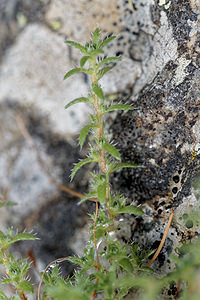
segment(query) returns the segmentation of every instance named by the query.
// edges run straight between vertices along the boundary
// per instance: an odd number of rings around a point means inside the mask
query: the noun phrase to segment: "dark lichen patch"
[[[180,54],[187,52],[188,48],[187,43],[189,39],[189,34],[191,31],[190,21],[196,21],[198,16],[192,11],[189,0],[174,0],[176,1],[172,1],[170,6],[168,10],[167,11],[167,16],[173,29],[173,34],[175,38],[178,43],[178,50]]]
[[[176,176],[173,176],[173,180],[176,184],[177,183],[180,181],[180,177],[178,175],[174,175]]]

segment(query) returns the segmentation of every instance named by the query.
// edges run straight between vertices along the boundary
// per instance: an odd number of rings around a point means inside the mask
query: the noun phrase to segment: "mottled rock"
[[[199,53],[198,21],[199,5],[197,0],[154,1],[140,0],[134,2],[134,11],[130,9],[129,1],[80,1],[76,2],[54,0],[43,2],[45,9],[39,24],[33,23],[37,20],[28,16],[25,12],[30,10],[30,1],[2,1],[0,5],[11,3],[11,20],[14,19],[15,3],[19,3],[20,11],[28,20],[24,30],[18,35],[18,28],[14,36],[18,36],[14,45],[6,52],[0,73],[0,98],[2,111],[1,134],[1,184],[4,189],[11,184],[10,200],[20,200],[28,207],[25,212],[17,210],[20,215],[25,217],[20,229],[33,227],[36,231],[41,232],[42,240],[34,250],[46,262],[57,256],[78,252],[76,244],[80,248],[85,239],[79,240],[80,234],[85,232],[87,221],[84,216],[86,210],[81,211],[73,204],[74,198],[65,203],[63,197],[52,184],[36,159],[34,152],[18,130],[15,120],[15,107],[25,113],[25,123],[52,175],[63,182],[68,177],[72,162],[77,161],[79,155],[77,150],[67,143],[66,139],[70,140],[87,119],[88,108],[84,106],[75,107],[66,112],[63,108],[66,103],[76,97],[87,94],[88,85],[87,77],[81,75],[64,82],[62,79],[65,72],[77,64],[80,54],[76,49],[71,49],[63,43],[66,38],[85,43],[96,26],[101,28],[103,35],[113,33],[117,35],[110,48],[106,48],[106,54],[122,56],[123,60],[115,69],[102,80],[102,86],[108,93],[119,93],[124,96],[123,102],[127,101],[135,106],[136,110],[131,113],[117,115],[112,125],[113,136],[121,151],[123,160],[142,164],[143,168],[118,172],[113,179],[113,186],[116,191],[124,192],[134,204],[140,204],[145,212],[145,217],[127,217],[118,234],[123,241],[136,240],[142,248],[157,249],[170,213],[175,208],[175,217],[162,252],[153,266],[159,275],[168,272],[174,267],[168,258],[180,242],[190,240],[200,233],[198,223],[193,224],[187,214],[188,208],[192,206],[198,209],[197,194],[191,186],[191,180],[199,171],[200,116],[199,73]],[[81,190],[86,188],[88,179],[83,171],[77,175],[76,187]],[[34,1],[33,9],[40,15],[38,9],[40,1]],[[13,107],[6,107],[8,100]],[[5,117],[5,109],[9,113]],[[72,228],[67,227],[72,222]]]
[[[197,32],[198,28],[197,13],[193,8],[192,1],[171,1],[169,5],[147,4],[152,21],[156,26],[156,31],[149,36],[148,27],[144,31],[141,23],[139,26],[140,30],[145,32],[149,41],[149,58],[141,57],[144,72],[137,81],[128,102],[138,108],[134,112],[124,115],[119,115],[112,126],[113,135],[121,151],[123,160],[142,164],[142,168],[130,170],[124,170],[116,175],[114,179],[115,188],[126,193],[137,204],[141,204],[148,216],[148,220],[140,217],[134,226],[133,238],[146,247],[157,247],[172,209],[175,209],[175,219],[188,210],[188,206],[198,207],[198,201],[191,189],[191,180],[200,171],[199,154],[199,116],[200,105],[199,82],[198,39]],[[172,266],[168,258],[169,255],[183,238],[183,227],[173,224],[163,250],[154,266],[158,273],[169,271]],[[200,229],[187,230],[184,234],[186,240],[200,233]],[[153,244],[157,241],[156,246]]]
[[[65,112],[64,107],[69,101],[81,96],[87,95],[87,87],[83,75],[77,76],[75,81],[72,77],[66,83],[63,79],[64,74],[72,67],[67,56],[67,49],[63,38],[52,32],[44,26],[36,24],[28,25],[20,35],[16,43],[8,52],[6,56],[0,72],[0,98],[2,102],[9,98],[10,100],[17,101],[25,106],[34,105],[39,110],[49,117],[52,124],[52,130],[58,133],[71,135],[78,132],[78,131],[87,118],[88,106],[81,104],[77,105]]]
[[[47,1],[35,0],[34,2],[30,0],[2,0],[0,3],[0,20],[1,24],[0,29],[0,60],[6,49],[15,42],[15,38],[28,23],[35,22],[42,22],[44,18],[44,13],[47,8]]]

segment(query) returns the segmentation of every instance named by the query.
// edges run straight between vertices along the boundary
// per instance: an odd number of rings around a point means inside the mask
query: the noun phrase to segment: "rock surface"
[[[157,248],[172,209],[175,209],[175,219],[177,223],[181,217],[191,206],[199,210],[199,203],[191,186],[192,178],[200,172],[199,154],[199,118],[200,104],[199,81],[199,63],[198,58],[199,46],[197,6],[191,1],[180,1],[166,2],[166,5],[156,4],[146,5],[154,25],[153,29],[140,22],[140,29],[139,34],[146,35],[149,57],[142,56],[142,66],[143,71],[140,77],[136,82],[133,91],[129,97],[129,102],[137,108],[133,113],[118,116],[112,126],[114,138],[120,148],[124,161],[130,161],[143,165],[143,168],[121,171],[115,178],[115,188],[126,193],[137,204],[141,204],[147,215],[132,224],[134,231],[132,237],[145,247]],[[168,271],[173,267],[167,257],[183,239],[190,239],[200,234],[200,229],[193,226],[186,228],[179,226],[174,222],[162,252],[154,264],[155,269],[160,273]],[[142,1],[138,1],[136,5],[137,9]],[[137,22],[137,15],[135,15],[135,22]]]
[[[66,111],[63,106],[76,97],[86,95],[88,88],[88,78],[82,75],[64,82],[63,77],[66,71],[78,64],[80,54],[63,43],[65,39],[76,40],[83,43],[87,41],[92,30],[98,25],[101,29],[103,35],[113,33],[117,35],[110,48],[106,49],[106,53],[123,57],[122,62],[102,80],[102,86],[108,95],[118,94],[122,95],[122,101],[132,103],[137,108],[133,113],[114,115],[109,120],[113,138],[118,144],[123,160],[142,164],[143,168],[128,170],[115,174],[113,181],[114,189],[125,193],[135,204],[140,204],[146,214],[143,218],[126,217],[127,230],[120,232],[125,240],[134,239],[143,247],[157,248],[172,209],[175,209],[175,221],[172,226],[163,250],[154,264],[154,268],[160,275],[174,268],[169,259],[169,255],[181,241],[191,239],[200,233],[197,223],[191,225],[190,217],[183,218],[189,207],[199,208],[197,195],[190,182],[199,172],[199,154],[200,133],[199,54],[198,26],[199,3],[194,0],[155,1],[140,0],[134,1],[134,11],[130,9],[129,1],[96,1],[83,0],[79,1],[59,0],[44,1],[2,0],[0,4],[0,18],[1,22],[0,35],[0,129],[1,144],[0,171],[0,189],[4,190],[9,187],[8,199],[19,203],[18,207],[1,210],[1,226],[17,224],[20,230],[32,228],[41,234],[42,239],[34,249],[36,255],[40,256],[40,262],[42,266],[53,258],[77,252],[88,238],[84,230],[87,226],[86,207],[77,208],[75,199],[64,195],[52,181],[52,177],[61,183],[82,192],[87,189],[88,177],[86,169],[80,171],[74,184],[67,182],[72,165],[81,155],[76,147],[77,133],[82,125],[87,121],[89,109],[86,105],[75,106]],[[21,118],[29,135],[20,129],[17,117]],[[25,253],[28,246],[22,246],[21,251]],[[83,239],[79,239],[82,232]]]

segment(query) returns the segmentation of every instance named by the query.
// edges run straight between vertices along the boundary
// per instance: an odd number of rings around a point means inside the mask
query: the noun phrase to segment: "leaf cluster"
[[[14,234],[13,229],[8,229],[6,233],[0,230],[0,263],[5,267],[6,278],[2,279],[0,283],[3,285],[9,284],[16,288],[17,294],[9,299],[0,289],[0,295],[2,300],[11,299],[16,300],[21,299],[20,296],[21,293],[33,293],[34,291],[32,284],[27,279],[27,273],[30,267],[30,263],[28,263],[26,259],[16,259],[12,254],[8,252],[8,248],[13,244],[20,241],[29,240],[35,240],[36,238],[35,236],[29,233],[20,233]]]

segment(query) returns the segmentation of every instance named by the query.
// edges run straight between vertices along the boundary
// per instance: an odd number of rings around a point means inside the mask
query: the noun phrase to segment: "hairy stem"
[[[96,240],[96,233],[95,235],[96,231],[96,227],[98,212],[98,202],[96,202],[96,208],[95,217],[93,231],[94,242],[96,255],[97,266],[96,267],[98,271],[100,270],[100,266],[98,252]]]
[[[19,293],[21,299],[23,300],[27,300],[27,298],[22,290],[20,290]]]

